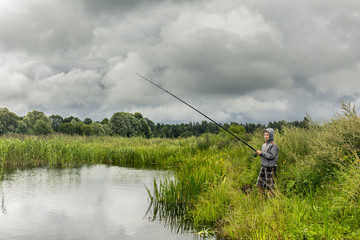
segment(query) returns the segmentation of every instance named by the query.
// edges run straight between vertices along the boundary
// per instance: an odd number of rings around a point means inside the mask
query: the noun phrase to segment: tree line
[[[59,115],[46,116],[43,112],[34,110],[28,113],[24,116],[19,116],[5,108],[0,108],[0,135],[10,133],[36,135],[45,135],[53,133],[59,133],[73,135],[80,135],[89,136],[93,135],[102,136],[113,136],[134,137],[139,136],[147,138],[157,137],[164,138],[182,138],[194,136],[199,136],[205,133],[219,134],[219,127],[214,123],[205,121],[192,123],[171,124],[155,123],[149,119],[143,117],[141,113],[137,113],[118,112],[114,113],[110,119],[105,118],[101,121],[94,121],[88,117],[83,120],[72,116],[64,118]],[[258,129],[262,129],[269,127],[280,130],[286,125],[293,125],[299,127],[306,127],[309,121],[306,117],[302,121],[288,122],[284,121],[273,122],[269,122],[267,126],[263,124],[247,123],[243,124],[234,122],[222,124],[223,128],[244,133],[253,133]]]

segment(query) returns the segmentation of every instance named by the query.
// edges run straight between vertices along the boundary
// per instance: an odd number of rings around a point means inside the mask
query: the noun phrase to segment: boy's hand
[[[257,155],[261,155],[262,152],[259,150],[257,150],[256,153]]]

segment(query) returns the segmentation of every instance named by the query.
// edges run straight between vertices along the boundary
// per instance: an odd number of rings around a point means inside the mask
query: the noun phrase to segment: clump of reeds
[[[269,199],[258,193],[255,184],[260,165],[259,158],[254,158],[241,145],[233,144],[228,144],[223,148],[216,148],[216,144],[206,147],[207,151],[182,161],[174,181],[163,182],[159,190],[161,198],[160,204],[185,205],[187,218],[191,220],[195,227],[213,229],[222,238],[231,239],[357,239],[360,235],[360,167],[359,155],[360,149],[360,119],[353,108],[348,105],[343,105],[344,112],[328,122],[317,123],[312,121],[307,128],[285,127],[281,133],[277,132],[274,138],[280,149],[280,156],[278,160],[278,171],[276,182],[275,198]],[[258,131],[251,141],[251,145],[260,147],[262,143],[262,131]],[[209,141],[205,139],[203,146]]]
[[[149,139],[139,138],[107,137],[89,137],[58,135],[42,136],[32,136],[10,135],[0,137],[0,161],[2,169],[7,168],[45,167],[70,167],[79,166],[85,164],[105,164],[136,167],[168,167],[178,165],[182,160],[183,156],[194,155],[199,149],[195,138],[181,139]]]

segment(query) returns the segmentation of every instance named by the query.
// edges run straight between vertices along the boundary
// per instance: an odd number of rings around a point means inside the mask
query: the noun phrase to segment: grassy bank
[[[348,106],[344,106],[344,112],[328,122],[320,124],[311,123],[307,129],[291,127],[285,128],[281,133],[277,132],[274,138],[280,149],[275,198],[269,199],[259,195],[255,185],[260,165],[260,159],[252,157],[252,153],[249,149],[233,139],[220,135],[204,135],[198,138],[190,138],[177,140],[105,137],[73,137],[58,135],[43,137],[4,136],[0,137],[0,163],[2,169],[45,166],[46,167],[71,167],[86,164],[107,164],[125,166],[144,167],[157,166],[161,168],[176,167],[176,178],[154,183],[155,190],[151,194],[155,217],[159,217],[169,225],[179,228],[187,229],[188,223],[205,236],[214,233],[221,239],[360,239],[360,233],[360,119],[354,110]],[[250,145],[260,148],[263,142],[262,132],[258,132],[250,139]]]
[[[159,183],[154,195],[154,205],[168,206],[162,209],[173,209],[177,206],[186,206],[186,221],[190,220],[198,231],[209,228],[215,231],[218,237],[222,239],[360,239],[360,163],[359,159],[360,145],[360,120],[355,111],[348,106],[344,106],[344,112],[328,122],[320,124],[311,123],[308,128],[302,129],[291,127],[284,129],[282,133],[276,133],[275,138],[280,150],[275,198],[271,199],[260,196],[255,186],[260,164],[260,159],[251,157],[251,153],[239,144],[230,144],[225,148],[219,149],[216,144],[209,147],[207,151],[181,161],[176,180]],[[251,141],[251,145],[260,147],[262,143],[262,133],[257,133]]]

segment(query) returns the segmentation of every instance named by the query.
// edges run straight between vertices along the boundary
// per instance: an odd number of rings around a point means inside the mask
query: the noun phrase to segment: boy
[[[274,140],[274,131],[271,127],[264,130],[264,138],[265,142],[262,146],[261,151],[257,149],[256,154],[261,156],[261,169],[258,176],[257,185],[260,193],[265,194],[266,188],[270,197],[274,196],[273,188],[274,190],[274,179],[276,171],[277,166],[276,162],[278,158],[278,154],[279,150]]]

